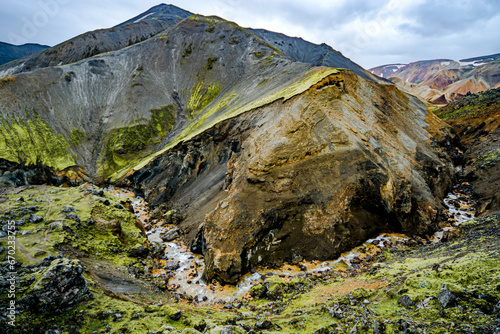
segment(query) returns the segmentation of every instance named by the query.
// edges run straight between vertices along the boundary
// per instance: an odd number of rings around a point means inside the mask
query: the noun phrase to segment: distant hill
[[[494,88],[500,87],[500,54],[490,55],[470,58],[457,61],[450,59],[439,59],[419,61],[408,64],[392,64],[380,66],[369,69],[370,72],[383,78],[389,79],[402,89],[420,97],[427,102],[439,104],[445,104],[460,99],[468,93],[475,93]]]
[[[0,42],[0,65],[26,56],[35,53],[42,51],[50,47],[49,46],[34,44],[14,45],[2,42]]]

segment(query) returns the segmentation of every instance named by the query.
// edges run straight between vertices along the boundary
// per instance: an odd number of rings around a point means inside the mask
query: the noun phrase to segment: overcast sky
[[[495,0],[307,0],[172,0],[172,4],[194,13],[205,15],[216,15],[235,22],[244,27],[261,28],[283,33],[290,36],[301,37],[311,42],[328,44],[365,68],[392,63],[406,63],[419,60],[441,58],[459,59],[496,53],[500,53],[500,1]],[[52,46],[87,31],[114,26],[145,11],[161,2],[153,0],[22,0],[0,0],[0,41],[16,44],[31,42]]]

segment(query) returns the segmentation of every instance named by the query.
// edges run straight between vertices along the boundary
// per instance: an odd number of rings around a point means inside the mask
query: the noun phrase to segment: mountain
[[[500,54],[496,54],[486,56],[464,59],[457,61],[449,59],[438,59],[414,62],[409,64],[395,64],[379,66],[368,70],[372,73],[391,80],[399,87],[404,90],[416,95],[428,102],[438,104],[445,104],[460,99],[468,93],[475,93],[498,87],[500,83]]]
[[[69,64],[103,53],[119,50],[145,40],[159,33],[169,27],[192,15],[191,13],[180,9],[171,5],[160,5],[153,8],[137,17],[111,28],[97,30],[85,33],[43,51],[36,53],[2,66],[0,64],[0,76],[7,76],[32,71],[39,68]]]
[[[443,208],[439,200],[450,181],[450,163],[425,141],[432,136],[442,137],[441,125],[419,101],[398,91],[393,85],[380,84],[365,79],[351,71],[319,66],[295,60],[251,31],[219,18],[193,15],[149,38],[150,30],[144,36],[145,40],[117,50],[88,57],[89,45],[108,40],[112,49],[122,47],[132,33],[170,23],[148,23],[147,13],[130,23],[96,33],[84,34],[6,69],[19,74],[1,78],[0,101],[1,118],[0,156],[9,172],[2,177],[6,184],[21,184],[40,179],[48,167],[62,180],[118,183],[133,187],[152,203],[185,208],[186,219],[180,226],[186,233],[186,242],[207,244],[205,277],[233,283],[256,265],[292,258],[294,252],[308,259],[332,257],[381,231],[400,231],[423,235],[435,229],[433,219]],[[330,60],[349,65],[366,77],[362,70],[336,52]],[[432,176],[421,172],[430,168],[441,172]],[[98,43],[102,50],[111,48],[106,44]],[[231,229],[233,235],[220,235]],[[310,46],[299,41],[302,49]]]
[[[317,45],[306,41],[300,38],[289,37],[283,34],[273,32],[261,29],[249,29],[264,39],[266,42],[282,51],[296,61],[310,63],[316,66],[323,66],[343,68],[351,70],[363,78],[378,82],[384,82],[357,64],[342,55],[342,54],[326,44]]]
[[[0,265],[0,327],[2,333],[241,333],[272,331],[287,333],[422,332],[446,331],[492,333],[497,329],[500,264],[498,230],[498,91],[467,96],[433,114],[420,99],[366,71],[327,45],[318,45],[277,33],[248,29],[218,17],[195,15],[171,5],[159,5],[113,28],[86,33],[41,52],[0,66]],[[432,82],[436,86],[455,77],[451,70]],[[476,199],[479,217],[473,220]],[[16,310],[12,314],[13,290]]]
[[[26,44],[18,46],[6,43],[0,42],[0,65],[7,63],[16,59],[21,58],[26,56],[49,48],[49,46],[47,46],[36,44]]]

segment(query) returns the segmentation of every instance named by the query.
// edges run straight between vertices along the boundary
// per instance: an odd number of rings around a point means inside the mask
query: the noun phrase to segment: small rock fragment
[[[452,304],[456,301],[456,298],[454,294],[449,290],[445,288],[444,288],[439,292],[438,297],[438,298],[443,308],[447,308],[446,307],[451,305]]]
[[[170,319],[174,321],[179,321],[181,319],[182,315],[181,311],[178,311],[178,312],[174,314],[169,316],[169,320]]]
[[[397,303],[406,308],[409,308],[414,305],[412,300],[411,299],[408,295],[403,295],[398,299]]]

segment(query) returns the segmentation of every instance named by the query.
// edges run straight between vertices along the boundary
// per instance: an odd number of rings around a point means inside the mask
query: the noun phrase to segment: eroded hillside
[[[456,61],[449,59],[440,59],[419,61],[408,64],[394,64],[381,66],[370,69],[372,73],[389,79],[396,84],[399,88],[411,93],[430,103],[437,104],[446,104],[460,99],[468,93],[476,93],[490,89],[497,88],[500,83],[500,68],[499,64],[500,54],[473,58]]]

